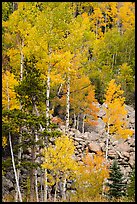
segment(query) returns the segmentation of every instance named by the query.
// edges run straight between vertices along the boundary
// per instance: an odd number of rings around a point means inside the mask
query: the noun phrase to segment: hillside
[[[135,2],[2,2],[2,194],[3,201],[29,202],[66,201],[127,201],[134,200],[135,192],[134,184],[135,160],[135,65]]]

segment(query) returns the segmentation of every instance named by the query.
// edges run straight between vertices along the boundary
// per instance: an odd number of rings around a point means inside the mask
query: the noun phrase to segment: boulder
[[[110,149],[108,152],[108,157],[115,158],[116,158],[117,154],[115,151],[115,150]]]
[[[116,147],[118,151],[123,152],[130,152],[130,146],[126,143],[121,143],[116,146]]]
[[[7,194],[12,190],[14,189],[14,186],[12,182],[10,181],[12,180],[7,179],[4,175],[2,178],[2,193],[3,195]]]
[[[94,158],[94,154],[96,153],[90,153],[89,151],[88,155],[91,160],[95,159]]]
[[[129,159],[130,155],[128,152],[122,152],[122,155],[127,158]]]
[[[127,140],[127,141],[129,145],[135,147],[135,138],[131,137]]]
[[[105,124],[101,118],[98,118],[97,123],[98,123],[96,127],[95,125],[95,132],[100,133],[98,134],[103,134],[105,131]]]
[[[88,137],[88,141],[97,141],[99,138],[100,137],[98,133],[97,135],[97,133],[93,131],[89,133]]]
[[[100,145],[94,142],[92,142],[88,144],[88,148],[89,152],[93,152],[97,153],[97,152],[101,151],[101,149]]]

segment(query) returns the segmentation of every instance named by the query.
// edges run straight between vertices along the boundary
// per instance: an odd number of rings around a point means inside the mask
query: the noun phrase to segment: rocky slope
[[[74,139],[74,143],[76,148],[75,152],[76,158],[78,161],[82,161],[82,157],[83,157],[87,149],[88,153],[91,157],[99,151],[101,151],[105,154],[105,145],[106,141],[105,130],[105,125],[102,119],[103,115],[105,114],[103,110],[103,106],[99,105],[100,109],[99,113],[98,114],[98,124],[96,127],[92,127],[86,124],[85,125],[85,133],[80,132],[81,128],[81,124],[78,130],[71,128],[70,127],[69,133],[70,137]],[[132,136],[125,140],[123,139],[116,140],[116,139],[111,137],[109,142],[108,159],[110,163],[115,159],[117,159],[120,165],[120,167],[125,176],[126,180],[128,178],[133,167],[135,163],[135,134]],[[11,171],[6,173],[3,177],[2,180],[2,189],[3,195],[7,194],[14,193],[15,189],[15,181],[14,176],[12,168]],[[128,109],[128,114],[127,116],[129,128],[135,130],[135,111],[132,107],[128,106],[126,106],[127,111]],[[60,124],[59,129],[60,130],[65,133],[65,126],[61,125]],[[24,179],[26,175],[25,173],[26,171],[27,170],[23,169],[21,177]],[[39,172],[38,174],[38,181],[44,183],[41,178],[41,174]],[[23,157],[29,157],[29,155],[23,155]]]
[[[106,139],[105,130],[105,125],[102,119],[102,118],[105,113],[103,110],[103,106],[99,105],[100,110],[98,114],[98,125],[95,127],[88,126],[86,123],[85,128],[86,132],[82,133],[78,130],[70,128],[69,135],[74,139],[76,148],[76,152],[75,153],[77,157],[77,160],[81,161],[86,149],[88,150],[88,154],[92,157],[97,151],[101,151],[105,154]],[[109,142],[108,159],[111,164],[114,159],[117,159],[122,171],[127,179],[135,163],[135,110],[131,107],[126,105],[126,108],[128,112],[127,116],[128,122],[128,127],[134,131],[134,133],[132,137],[128,137],[128,139],[116,139],[112,137],[111,137]],[[62,126],[61,125],[61,130],[64,131],[66,127]]]

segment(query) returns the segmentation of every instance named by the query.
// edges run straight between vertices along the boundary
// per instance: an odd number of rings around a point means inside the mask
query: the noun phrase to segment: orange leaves
[[[77,175],[77,181],[76,185],[77,189],[77,194],[82,197],[81,199],[91,198],[96,196],[100,194],[102,190],[102,187],[104,179],[109,177],[109,170],[106,161],[101,152],[98,152],[98,154],[94,154],[92,159],[88,154],[88,152],[83,160],[84,164],[79,165],[79,167]]]
[[[107,167],[106,161],[104,157],[102,152],[99,151],[97,154],[94,154],[92,160],[91,158],[87,153],[85,157],[83,160],[88,170],[89,168],[89,171],[100,171],[104,169],[105,171],[106,169],[106,176],[108,176],[108,174],[107,170],[108,166]]]

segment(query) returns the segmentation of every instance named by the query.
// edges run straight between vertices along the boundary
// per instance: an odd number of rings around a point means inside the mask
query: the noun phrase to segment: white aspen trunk
[[[63,200],[66,200],[66,179],[65,177],[63,184]]]
[[[108,158],[108,137],[106,140],[106,161]]]
[[[108,127],[107,133],[106,146],[106,156],[105,154],[106,161],[107,163],[108,157],[108,152],[109,138],[109,119],[108,121],[108,125],[107,123]],[[107,182],[107,178],[105,178],[103,184],[102,196],[103,194],[104,196],[105,184]]]
[[[76,121],[77,123],[76,118],[76,114],[74,112],[74,122],[73,127],[76,128]]]
[[[113,54],[113,58],[112,65],[112,69],[113,69],[115,61],[115,54]]]
[[[41,172],[41,180],[40,193],[41,191],[40,195],[41,199],[41,202],[43,202],[43,193],[42,182],[42,178],[43,176]]]
[[[56,202],[57,190],[57,182],[55,185],[55,191],[54,198],[54,202]]]
[[[115,55],[115,60],[114,64],[116,65],[117,59],[116,60],[117,56],[117,51]]]
[[[24,43],[22,41],[22,46],[20,52],[21,59],[20,68],[20,81],[22,81],[23,77],[23,73],[24,61],[24,57],[22,49],[24,47]]]
[[[36,197],[36,201],[39,202],[38,190],[38,186],[37,175],[37,168],[35,171],[35,189]]]
[[[35,170],[33,166],[30,171],[30,202],[34,202],[35,201],[34,199],[35,189],[34,187],[35,183],[34,185],[35,181],[35,176],[34,178],[35,174]],[[33,145],[31,149],[31,162],[34,163],[35,161],[35,146]]]
[[[67,81],[67,88],[66,101],[66,134],[68,132],[69,126],[69,117],[70,103],[70,76],[68,76]]]
[[[12,160],[13,168],[16,182],[18,192],[19,196],[19,202],[22,202],[22,196],[21,195],[19,183],[16,170],[14,158],[12,145],[10,131],[9,134],[9,138],[10,148]]]
[[[50,89],[50,73],[51,69],[49,64],[47,76],[47,85],[46,100],[46,119],[47,121],[46,120],[47,129],[49,129],[49,103]],[[45,169],[44,176],[44,202],[47,202],[47,197],[48,193],[47,192],[48,188],[47,183],[47,169]],[[48,143],[47,145],[48,139],[46,135],[46,140],[45,142],[47,147]]]
[[[47,86],[46,99],[46,117],[47,123],[46,121],[47,127],[48,129],[49,123],[49,103],[50,89],[50,73],[51,69],[49,65],[48,69],[47,78]]]
[[[78,113],[77,120],[77,131],[79,127],[79,115]]]
[[[20,61],[20,81],[22,81],[23,77],[23,73],[24,61],[24,57],[22,49],[24,45],[24,44],[23,40],[22,43],[20,51],[20,58],[21,56]],[[18,166],[20,167],[21,160],[22,152],[23,151],[21,147],[19,147],[18,152]],[[19,140],[18,138],[18,141],[20,145],[22,141],[22,130],[20,130]],[[17,174],[18,180],[19,182],[20,173],[20,169],[17,169]],[[17,203],[18,201],[18,191],[16,191],[15,200]],[[20,111],[22,108],[21,103],[20,105]]]
[[[109,137],[109,120],[107,125],[108,125],[107,135],[106,144],[106,161],[108,158],[108,149],[109,141],[108,143]]]
[[[14,157],[12,144],[10,132],[9,133],[9,140],[11,155],[13,168],[15,177],[16,183],[17,188],[16,189],[19,195],[19,201],[22,202],[22,198],[20,190],[19,181],[18,176],[17,178],[17,173],[15,165]],[[6,84],[7,88],[6,86],[7,90],[7,100],[8,102],[7,107],[9,111],[10,108],[10,103],[9,90],[8,92],[9,88],[8,80],[7,78]]]
[[[96,41],[97,39],[98,29],[97,22],[98,24],[98,20],[96,20],[96,35],[95,33],[96,37]]]
[[[104,33],[106,33],[106,26],[107,18],[107,14],[105,14],[105,29]]]
[[[37,168],[35,171],[35,189],[36,197],[36,201],[39,202],[38,190],[38,186],[37,173]],[[36,144],[36,148],[35,157],[36,158],[37,153],[39,150],[38,145]],[[36,132],[35,139],[36,142],[38,141],[38,136]]]
[[[85,118],[85,114],[83,115],[82,126],[82,133],[84,133],[85,127],[85,120],[84,122]]]
[[[120,19],[119,19],[118,15],[116,16],[118,20],[117,19],[117,24],[118,32],[121,33],[120,23]],[[120,11],[120,7],[122,6],[123,2],[118,2],[117,9],[117,13],[121,12]]]
[[[47,202],[47,189],[48,191],[47,186],[47,169],[45,169],[44,174],[44,202]]]
[[[61,83],[57,93],[57,96],[60,97],[60,93],[63,85]]]
[[[22,152],[22,148],[20,147],[19,146],[18,155],[18,165],[20,168],[21,158]],[[19,182],[20,173],[20,169],[18,167],[17,171],[17,175],[18,181]],[[15,200],[15,202],[18,202],[18,195],[19,197],[18,191],[16,191]],[[19,140],[18,138],[19,144],[21,144],[22,140],[21,136],[19,134]],[[21,129],[20,132],[22,133]]]
[[[38,189],[37,174],[37,170],[35,170],[35,186],[36,198],[37,202],[39,202]],[[34,109],[36,113],[37,116],[40,116],[39,112],[35,103],[35,100],[34,102]],[[41,181],[41,202],[43,202],[43,195],[42,184],[42,180]],[[36,143],[38,141],[38,137],[36,133],[36,139],[35,137]],[[43,129],[41,123],[40,125],[40,129],[42,132]],[[39,149],[36,144],[36,150],[39,151]],[[41,174],[41,179],[42,179],[42,175]],[[46,189],[47,189],[46,185],[45,188]],[[44,145],[44,140],[43,143]],[[46,171],[45,174],[46,176]],[[46,199],[47,201],[47,198]]]

